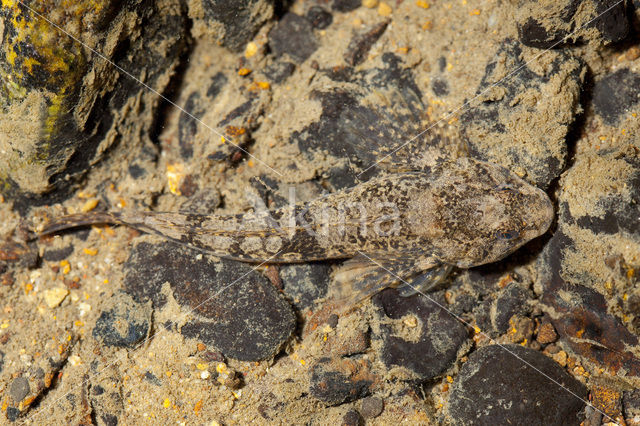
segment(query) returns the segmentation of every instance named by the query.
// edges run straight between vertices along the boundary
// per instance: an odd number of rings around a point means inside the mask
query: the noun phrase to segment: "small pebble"
[[[368,397],[363,399],[360,411],[361,414],[365,419],[374,418],[380,415],[384,408],[384,403],[382,399],[377,397]]]
[[[66,297],[69,293],[68,289],[60,287],[57,288],[49,289],[44,292],[44,298],[45,302],[49,308],[54,308],[58,306]]]
[[[391,15],[392,13],[392,9],[387,3],[381,2],[378,7],[378,13],[379,15],[387,17]]]
[[[557,340],[558,336],[552,324],[548,322],[541,324],[536,339],[538,343],[543,344],[547,344],[555,342]]]
[[[360,413],[354,409],[351,409],[343,416],[342,421],[342,426],[359,426],[364,424],[364,421]]]
[[[245,57],[248,58],[252,57],[253,56],[257,53],[258,49],[258,47],[256,43],[254,42],[249,42],[246,47],[245,50]]]
[[[561,350],[553,355],[552,357],[557,363],[563,367],[567,365],[567,354],[565,351]]]
[[[23,400],[29,393],[30,389],[28,381],[25,377],[18,377],[14,379],[10,386],[9,393],[15,402],[19,402]]]
[[[88,212],[92,210],[98,205],[99,201],[98,199],[94,198],[87,200],[83,205],[80,210],[84,213]]]
[[[334,329],[337,327],[339,319],[338,315],[334,314],[331,314],[328,319],[327,322],[327,323],[330,327]]]
[[[314,28],[319,29],[324,29],[331,25],[333,18],[332,14],[327,11],[323,8],[318,6],[314,6],[309,9],[306,16],[308,20]]]
[[[363,0],[362,3],[362,5],[368,8],[375,8],[377,5],[378,7],[378,0]]]

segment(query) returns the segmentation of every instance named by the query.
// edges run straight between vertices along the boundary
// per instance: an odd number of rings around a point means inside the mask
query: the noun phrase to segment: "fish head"
[[[553,204],[546,193],[540,189],[528,183],[511,171],[499,165],[480,161],[469,158],[462,158],[439,177],[438,190],[447,193],[447,205],[440,208],[441,228],[446,231],[437,248],[445,259],[459,267],[466,268],[499,261],[533,239],[545,233],[552,223],[554,216]]]

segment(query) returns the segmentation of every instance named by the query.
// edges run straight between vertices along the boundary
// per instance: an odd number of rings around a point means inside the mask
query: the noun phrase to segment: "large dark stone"
[[[246,361],[262,360],[274,356],[294,330],[296,322],[291,307],[271,283],[248,264],[227,260],[214,260],[196,251],[175,243],[150,244],[142,241],[135,246],[125,267],[125,284],[127,291],[138,300],[153,300],[154,306],[161,307],[167,302],[161,292],[162,285],[168,281],[174,298],[194,318],[181,327],[181,332],[185,337],[194,338],[214,348],[230,358]]]
[[[381,325],[381,335],[376,337],[382,340],[381,359],[388,367],[397,366],[404,367],[414,374],[419,381],[424,381],[432,379],[443,373],[454,364],[457,358],[458,351],[468,338],[465,326],[442,307],[442,301],[437,304],[420,294],[409,297],[401,297],[395,289],[388,289],[374,296],[374,303],[381,308],[384,322],[391,320],[401,323],[404,316],[413,315],[419,321],[420,335],[416,340],[408,340],[394,334],[390,325]]]
[[[541,424],[552,425],[579,424],[581,420],[579,414],[585,405],[587,396],[587,389],[579,382],[572,377],[554,361],[541,353],[518,345],[508,345],[504,346],[492,345],[480,349],[469,356],[469,360],[465,363],[456,378],[449,398],[448,415],[456,425],[527,424]]]

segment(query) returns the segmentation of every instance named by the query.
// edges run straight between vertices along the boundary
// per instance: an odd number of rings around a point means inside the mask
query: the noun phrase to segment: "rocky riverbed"
[[[0,7],[0,192],[0,398],[2,423],[53,424],[372,424],[640,424],[640,119],[640,2],[601,0],[546,2],[522,1],[324,0],[308,1],[224,0],[79,1],[69,8],[52,1],[6,0]],[[386,171],[376,163],[400,146],[404,157],[469,156],[503,165],[546,192],[554,202],[556,218],[550,230],[503,261],[468,270],[457,270],[433,292],[405,297],[389,288],[340,315],[331,308],[331,277],[340,261],[287,265],[251,265],[213,257],[124,227],[93,226],[29,241],[29,226],[67,213],[128,208],[220,214],[241,213],[263,202],[269,209],[287,205],[291,187],[300,202],[354,185]]]

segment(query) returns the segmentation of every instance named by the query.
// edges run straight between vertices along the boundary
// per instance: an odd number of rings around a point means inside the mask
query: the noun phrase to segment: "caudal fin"
[[[90,212],[88,213],[81,213],[64,216],[56,219],[46,224],[43,229],[37,232],[38,237],[59,232],[64,230],[88,225],[99,224],[120,224],[121,222],[118,213],[108,212]]]

